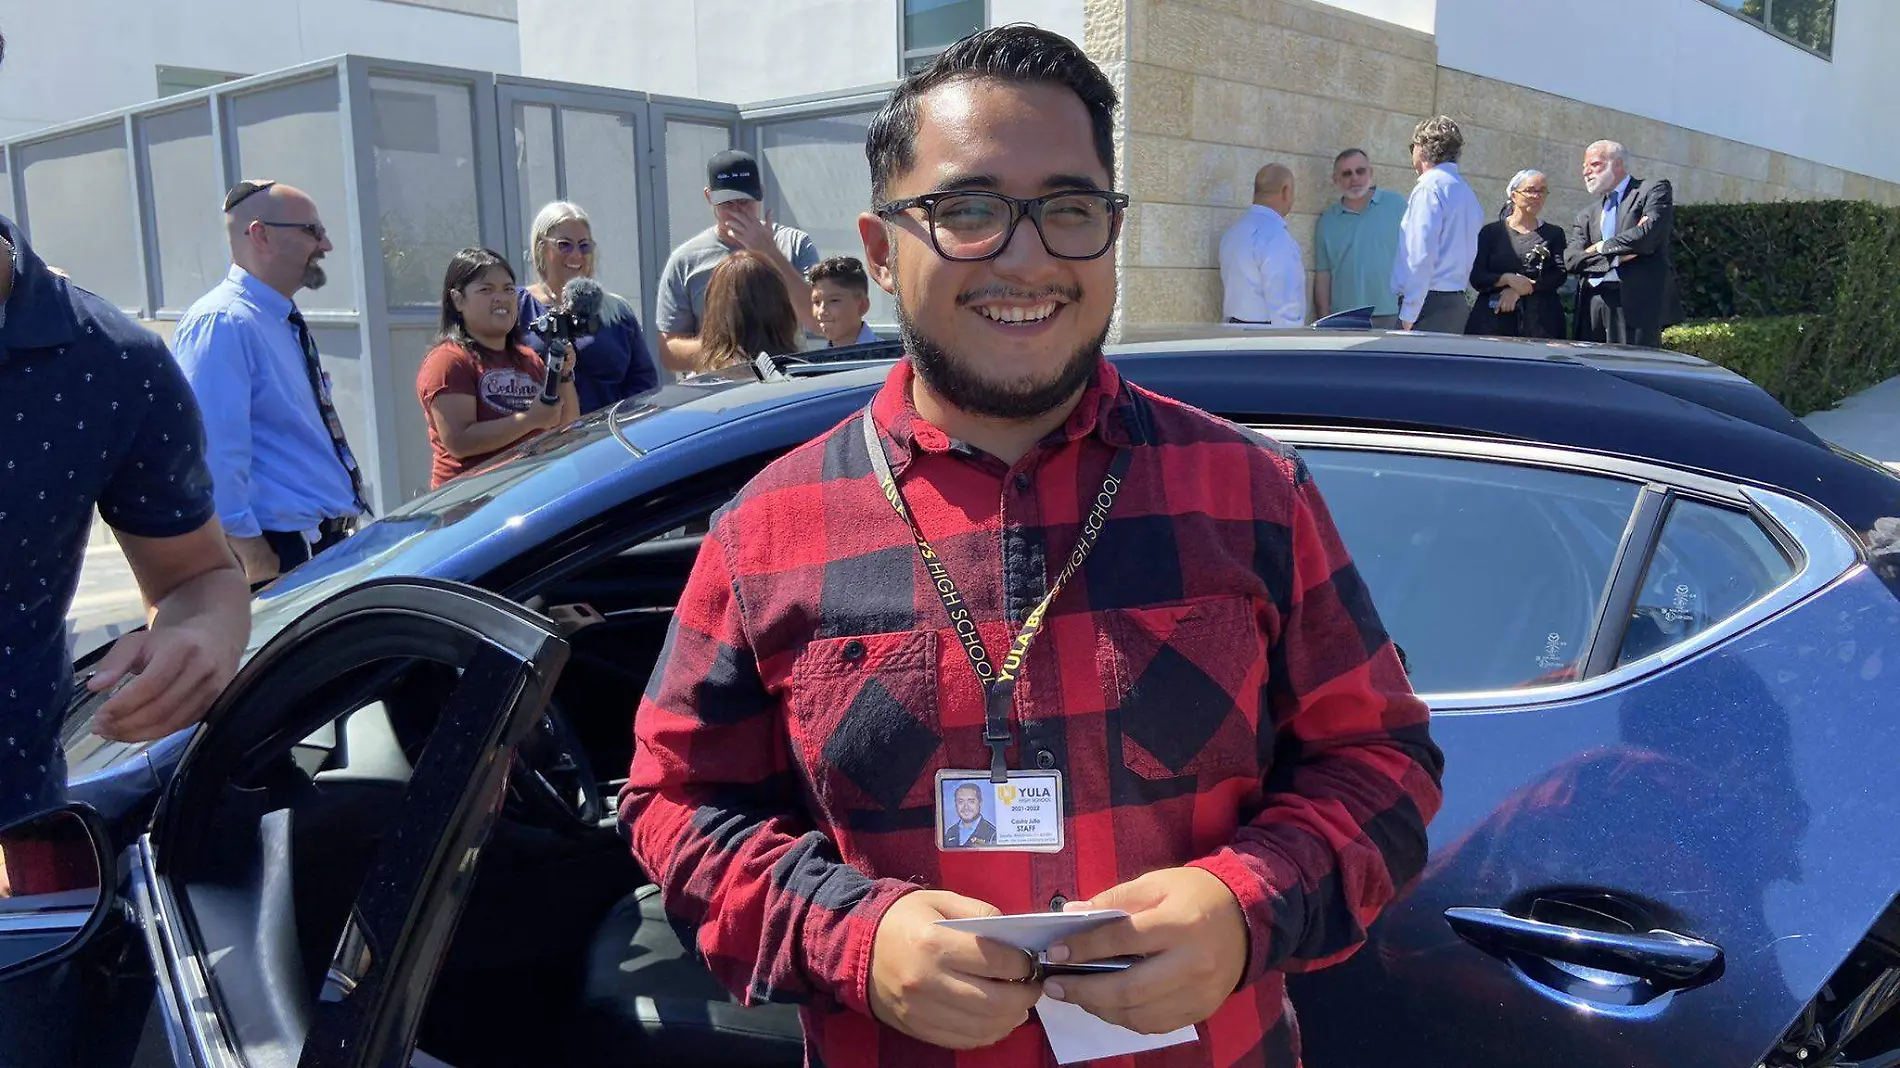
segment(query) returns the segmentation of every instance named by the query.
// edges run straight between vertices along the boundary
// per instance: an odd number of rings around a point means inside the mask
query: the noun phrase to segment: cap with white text
[[[710,200],[714,205],[742,199],[763,200],[763,193],[758,164],[752,154],[733,150],[716,154],[708,161],[708,187]]]

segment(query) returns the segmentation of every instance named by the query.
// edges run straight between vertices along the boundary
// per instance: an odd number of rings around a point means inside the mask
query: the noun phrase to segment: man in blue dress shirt
[[[186,311],[174,335],[173,350],[202,408],[218,515],[252,585],[272,579],[346,537],[367,508],[360,475],[330,399],[329,377],[321,369],[309,328],[293,301],[297,291],[320,288],[326,279],[320,261],[332,248],[313,200],[299,189],[269,181],[245,181],[232,188],[225,200],[225,220],[234,264],[223,281]]]
[[[1417,125],[1412,144],[1414,167],[1421,177],[1411,193],[1401,227],[1401,241],[1393,269],[1392,288],[1400,297],[1399,325],[1404,329],[1462,334],[1470,310],[1465,295],[1477,250],[1479,232],[1487,220],[1479,198],[1459,173],[1458,162],[1464,142],[1459,126],[1447,116],[1435,116]]]

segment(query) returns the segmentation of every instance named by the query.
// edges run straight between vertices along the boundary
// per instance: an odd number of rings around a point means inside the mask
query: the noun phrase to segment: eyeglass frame
[[[874,206],[872,213],[886,219],[911,209],[922,208],[926,213],[924,220],[933,250],[946,261],[963,263],[986,262],[998,258],[1008,248],[1021,221],[1029,217],[1046,252],[1053,258],[1074,262],[1082,262],[1100,259],[1112,248],[1119,236],[1131,199],[1128,194],[1103,189],[1065,189],[1032,198],[1016,198],[992,190],[969,189],[937,191]],[[954,257],[945,252],[938,240],[935,216],[937,204],[945,199],[965,196],[979,196],[1001,200],[1009,206],[1010,216],[1002,239],[995,250],[985,255],[973,257]],[[1042,213],[1046,202],[1077,195],[1102,197],[1108,202],[1112,215],[1110,232],[1101,250],[1089,256],[1068,256],[1057,253],[1050,247],[1042,227]]]
[[[565,256],[568,251],[579,251],[582,256],[590,256],[599,249],[597,244],[592,238],[586,238],[575,240],[549,237],[545,239],[545,244]],[[561,250],[564,244],[572,246],[569,250]]]
[[[302,231],[313,240],[320,244],[327,240],[327,228],[320,223],[303,223],[285,222],[260,219],[254,221],[259,224],[270,227],[297,229]]]

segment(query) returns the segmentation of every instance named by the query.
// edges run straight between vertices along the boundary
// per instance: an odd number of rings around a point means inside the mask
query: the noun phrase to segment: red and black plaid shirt
[[[1195,864],[1222,878],[1242,905],[1251,940],[1243,986],[1201,1027],[1200,1041],[1117,1062],[1146,1065],[1296,1065],[1299,1046],[1281,975],[1340,961],[1363,941],[1365,928],[1426,863],[1426,825],[1439,806],[1441,756],[1365,589],[1303,464],[1291,450],[1125,382],[1106,362],[1068,422],[1013,466],[954,442],[915,412],[908,364],[895,368],[872,409],[909,507],[958,584],[990,650],[1005,649],[1068,555],[1116,448],[1134,449],[1132,464],[1095,551],[1052,608],[1016,689],[1012,767],[1063,771],[1067,844],[1061,853],[941,852],[933,777],[938,769],[987,769],[983,694],[905,526],[882,496],[855,418],[769,466],[716,520],[678,607],[672,634],[636,718],[637,748],[620,808],[638,858],[662,888],[669,913],[697,928],[697,947],[718,979],[746,1001],[800,1001],[812,1063],[838,1068],[1054,1065],[1035,1020],[995,1047],[960,1055],[909,1039],[869,1015],[867,988],[875,927],[896,898],[918,887],[949,889],[1014,913],[1051,909],[1159,868]]]

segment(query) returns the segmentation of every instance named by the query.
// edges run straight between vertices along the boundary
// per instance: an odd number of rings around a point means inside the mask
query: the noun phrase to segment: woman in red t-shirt
[[[506,448],[575,419],[580,411],[570,368],[557,387],[558,403],[545,403],[542,398],[547,365],[522,342],[516,279],[505,259],[488,248],[464,248],[452,259],[445,277],[441,308],[441,342],[426,355],[417,377],[417,394],[427,419],[433,459],[432,488],[477,467]]]

